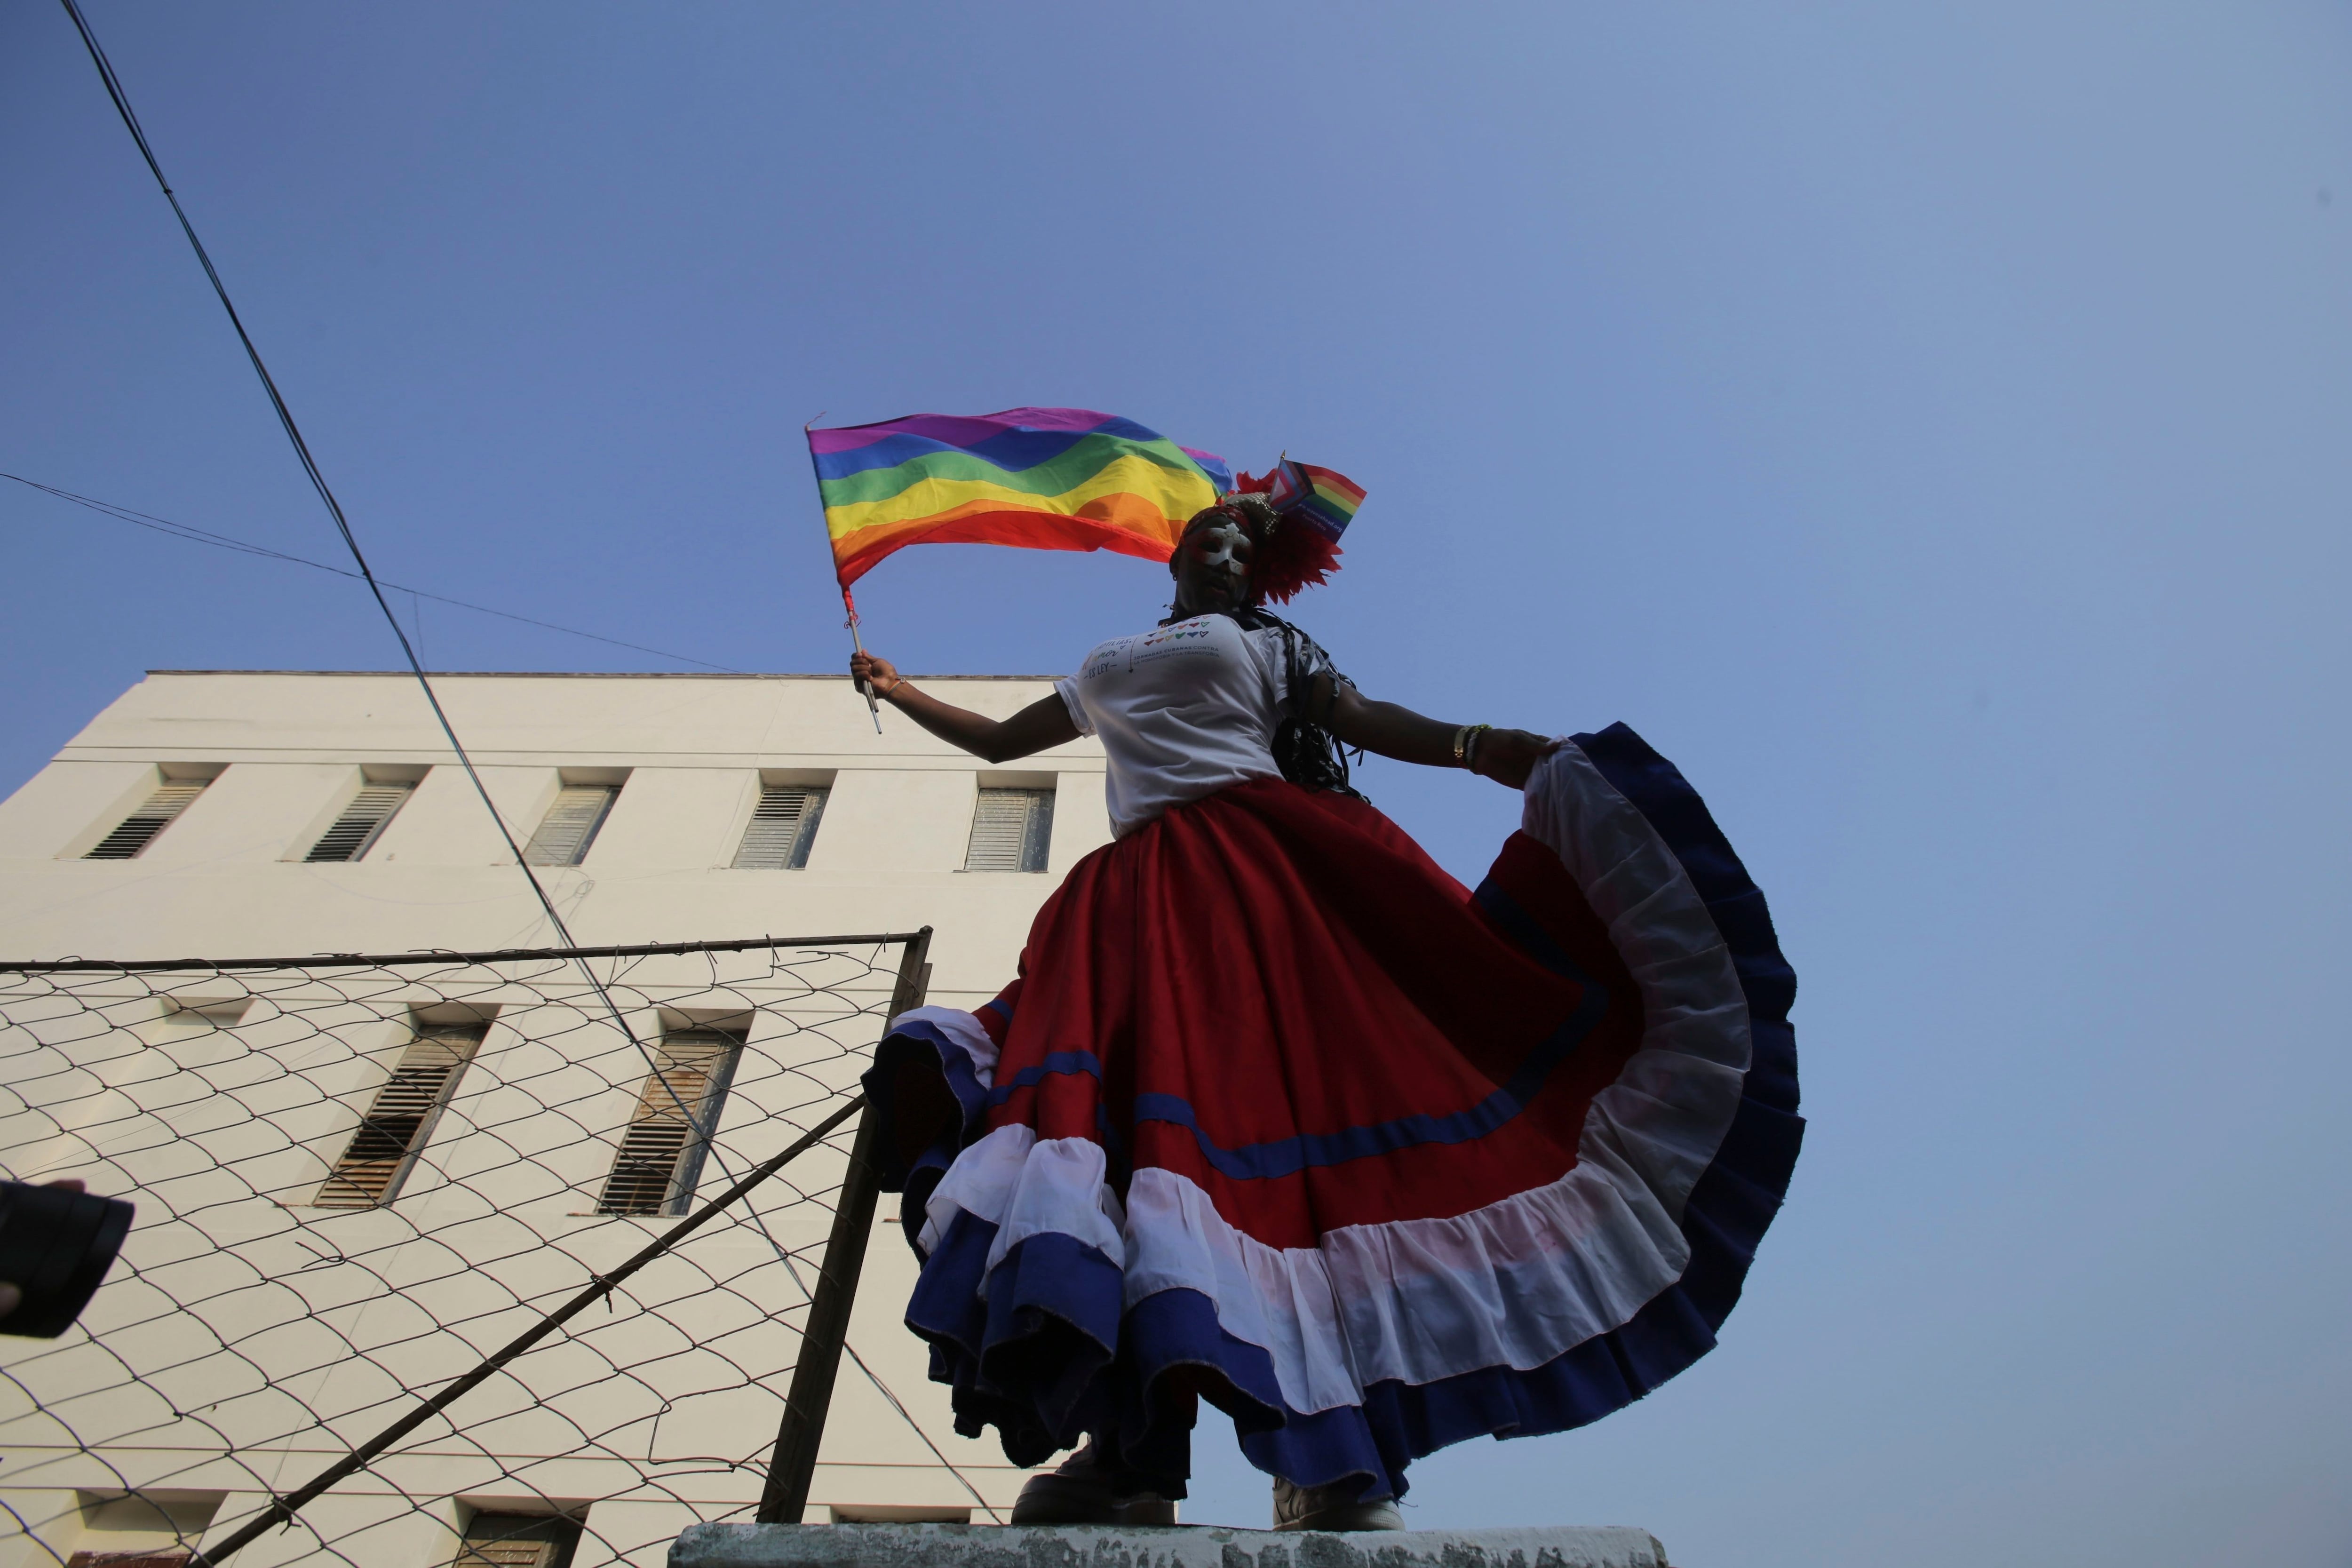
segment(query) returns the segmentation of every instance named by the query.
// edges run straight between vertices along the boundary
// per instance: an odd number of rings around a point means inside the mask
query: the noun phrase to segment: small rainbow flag
[[[919,415],[868,425],[807,431],[840,584],[845,589],[889,553],[908,545],[929,542],[972,542],[1075,551],[1105,549],[1157,561],[1168,560],[1187,520],[1234,487],[1232,470],[1215,455],[1181,447],[1133,421],[1088,410],[1018,408],[980,416]]]
[[[1269,503],[1279,512],[1307,521],[1334,543],[1339,540],[1366,495],[1364,489],[1332,469],[1296,462],[1284,458],[1270,477]]]

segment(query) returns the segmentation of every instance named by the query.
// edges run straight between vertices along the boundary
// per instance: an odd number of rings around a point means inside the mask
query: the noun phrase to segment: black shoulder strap
[[[1271,744],[1275,760],[1285,780],[1307,788],[1340,793],[1360,800],[1366,798],[1352,786],[1346,751],[1327,728],[1308,716],[1316,666],[1307,650],[1319,657],[1321,667],[1330,671],[1334,683],[1349,682],[1328,654],[1302,629],[1255,606],[1223,612],[1244,630],[1276,629],[1283,635],[1286,694],[1286,711]]]

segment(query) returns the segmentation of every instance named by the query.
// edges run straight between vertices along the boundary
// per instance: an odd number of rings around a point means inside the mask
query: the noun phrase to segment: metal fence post
[[[756,1518],[761,1523],[802,1523],[879,1193],[879,1181],[871,1161],[875,1118],[870,1103],[860,1117],[787,1397],[786,1406]],[[928,986],[928,950],[933,929],[926,925],[906,943],[890,1007],[892,1017],[922,1003]]]

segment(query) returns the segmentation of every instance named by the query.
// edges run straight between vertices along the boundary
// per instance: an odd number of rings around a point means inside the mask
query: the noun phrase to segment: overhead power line
[[[370,567],[347,519],[232,301],[220,277],[154,154],[114,70],[75,0],[60,0],[80,36],[114,106],[174,213],[235,331],[298,458],[331,517],[361,579],[365,583],[394,636],[439,728],[532,892],[550,926],[566,949],[580,946],[493,800],[475,763],[459,739],[413,645]],[[635,1047],[689,1126],[708,1142],[713,1131],[679,1096],[593,966],[583,958],[577,966],[617,1031]],[[199,1552],[191,1564],[217,1568],[218,1555]],[[733,1179],[726,1160],[714,1146],[712,1152],[723,1173]],[[241,1534],[213,1552],[218,1553],[252,1537]]]
[[[354,580],[366,581],[360,573],[142,512],[0,470],[0,477],[118,520],[192,542],[303,566]],[[726,666],[455,598],[378,578],[383,587],[493,616],[730,674],[747,673]]]
[[[305,473],[324,505],[362,579],[369,588],[394,635],[441,730],[532,890],[552,929],[566,947],[577,947],[559,910],[530,866],[455,731],[412,644],[369,564],[344,512],[307,444],[291,412],[247,331],[216,269],[157,159],[110,60],[75,0],[60,0],[79,33],[121,120],[171,207],[231,324]],[[614,1006],[612,1015],[624,1034],[635,1042],[635,1035]],[[582,971],[601,995],[604,988],[583,962]]]
[[[557,934],[568,949],[578,947],[559,910],[527,861],[445,712],[422,662],[383,593],[387,586],[478,611],[625,647],[635,645],[384,583],[374,575],[342,511],[142,132],[116,74],[75,0],[60,0],[80,35],[115,107],[177,217],[307,475],[329,512],[356,569],[354,573],[120,508],[12,475],[5,476],[65,500],[185,539],[324,570],[362,580],[377,602],[434,713],[435,718]],[[637,1050],[691,1127],[710,1145],[722,1173],[734,1179],[708,1127],[681,1099],[585,956],[574,960],[614,1026]],[[992,1516],[997,1512],[914,1420],[913,1415],[845,1341],[846,1352],[931,1451]],[[215,1568],[222,1558],[265,1532],[274,1520],[264,1518],[192,1559],[192,1568]],[[756,1209],[751,1217],[776,1254],[790,1266],[790,1257]],[[699,665],[706,662],[641,647],[637,650]],[[457,1389],[454,1384],[440,1396],[444,1401]],[[795,1150],[819,1136],[814,1131]]]

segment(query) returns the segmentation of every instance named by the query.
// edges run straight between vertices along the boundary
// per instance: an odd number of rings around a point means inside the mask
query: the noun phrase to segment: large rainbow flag
[[[840,584],[844,590],[882,559],[906,545],[930,542],[973,542],[1076,551],[1105,549],[1157,561],[1169,559],[1186,520],[1234,488],[1232,470],[1213,454],[1181,447],[1133,421],[1092,411],[1055,408],[1018,408],[980,416],[921,415],[862,426],[807,431]]]

